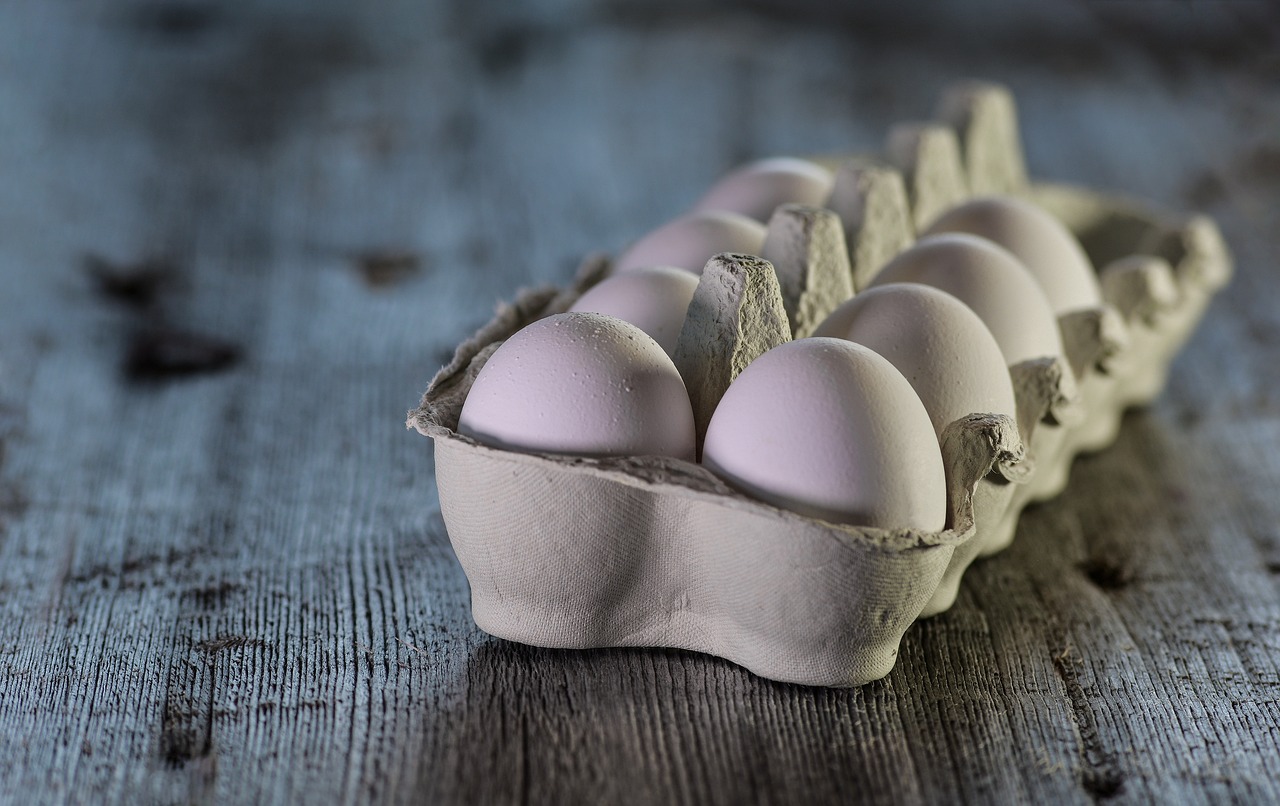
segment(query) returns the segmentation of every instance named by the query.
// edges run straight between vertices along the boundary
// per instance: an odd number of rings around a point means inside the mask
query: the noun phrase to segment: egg
[[[734,170],[716,182],[696,204],[693,210],[719,210],[736,212],[761,222],[767,222],[777,207],[787,202],[812,207],[822,207],[831,192],[834,174],[817,164],[800,158],[776,157],[757,161]]]
[[[1102,297],[1097,274],[1079,242],[1066,227],[1049,213],[1030,202],[1009,196],[989,196],[971,200],[945,211],[925,231],[925,235],[955,232],[967,233],[987,238],[1008,250],[1023,263],[1043,289],[1053,311],[1058,315],[1077,310],[1100,306]]]
[[[947,234],[927,237],[900,253],[880,270],[871,281],[871,287],[894,283],[921,283],[947,292],[972,309],[989,329],[1009,366],[1027,360],[1048,357],[1064,358],[1063,347],[1055,315],[1043,291],[1023,265],[1008,251],[983,238],[964,234]]]
[[[616,258],[613,267],[613,273],[622,273],[639,267],[654,266],[673,266],[700,274],[706,263],[713,255],[725,252],[758,255],[764,242],[766,227],[759,222],[737,213],[722,211],[698,211],[678,218],[652,231],[638,240]]]
[[[887,360],[866,347],[836,338],[804,338],[775,347],[749,364],[727,389],[708,424],[703,453],[704,464],[737,488],[768,503],[832,522],[888,528],[908,528],[937,532],[945,526],[946,490],[940,447],[923,404],[901,373]]]
[[[638,327],[611,316],[585,312],[570,312],[540,319],[515,333],[495,350],[476,376],[460,414],[458,432],[481,443],[510,450],[595,456],[662,455],[693,461],[695,454],[694,420],[684,382],[666,352]]]
[[[905,283],[874,287],[840,305],[814,332],[814,336],[843,338],[870,348],[893,364],[909,382],[924,405],[939,438],[948,424],[974,413],[997,413],[1016,419],[1016,405],[1011,378],[999,346],[982,320],[968,307],[950,294],[921,284]]]
[[[698,277],[688,271],[672,267],[655,266],[638,268],[606,278],[583,294],[572,307],[570,311],[593,312],[613,316],[637,326],[656,341],[668,355],[672,356],[691,301],[698,284]]]

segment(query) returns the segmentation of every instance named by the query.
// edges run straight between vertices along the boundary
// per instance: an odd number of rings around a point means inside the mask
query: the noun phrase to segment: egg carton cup
[[[566,310],[609,271],[607,257],[589,258],[568,288],[525,290],[464,344],[433,380],[407,424],[433,440],[441,510],[452,545],[471,585],[473,617],[480,628],[495,636],[547,648],[670,647],[718,655],[771,680],[846,688],[881,678],[893,668],[902,636],[915,620],[950,608],[969,563],[1009,546],[1022,508],[1062,491],[1074,455],[1110,444],[1126,408],[1149,401],[1162,389],[1169,364],[1231,273],[1231,258],[1210,218],[1173,214],[1144,203],[1068,185],[1027,182],[1011,94],[997,85],[966,81],[945,92],[935,121],[897,126],[890,133],[884,156],[830,160],[838,176],[827,211],[799,207],[775,213],[763,251],[773,259],[720,254],[705,269],[676,352],[701,433],[719,395],[752,358],[788,338],[807,334],[852,290],[857,291],[937,213],[973,195],[1002,193],[1025,196],[1053,214],[1078,237],[1098,272],[1104,304],[1059,318],[1065,354],[1011,366],[1018,418],[978,412],[949,424],[940,439],[947,481],[947,529],[936,533],[833,524],[760,502],[733,489],[699,464],[665,457],[600,458],[516,452],[483,445],[456,432],[463,402],[480,368],[501,342],[529,323]]]

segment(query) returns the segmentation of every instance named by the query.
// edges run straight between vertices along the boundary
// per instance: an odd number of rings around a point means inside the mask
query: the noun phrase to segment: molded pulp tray
[[[1134,202],[1073,187],[1025,182],[1011,97],[995,85],[962,84],[945,94],[939,123],[896,127],[889,139],[890,164],[859,159],[841,164],[878,172],[905,190],[885,202],[898,217],[917,222],[974,192],[1020,193],[1050,211],[1076,233],[1099,272],[1105,303],[1098,309],[1071,313],[1059,319],[1069,368],[1050,358],[1012,366],[1019,420],[979,413],[952,423],[944,434],[949,528],[939,534],[835,525],[764,504],[736,492],[700,465],[662,457],[593,458],[519,453],[487,447],[456,433],[459,412],[476,373],[499,343],[528,323],[564,310],[607,271],[607,260],[588,260],[570,288],[525,291],[468,341],[432,382],[408,424],[434,440],[440,503],[449,538],[471,584],[474,620],[494,636],[546,647],[660,646],[694,650],[726,658],[770,679],[822,686],[858,686],[890,672],[902,635],[916,618],[943,611],[953,603],[962,574],[973,560],[1008,546],[1023,506],[1061,491],[1074,455],[1112,442],[1124,408],[1149,401],[1162,388],[1168,364],[1197,324],[1214,292],[1230,278],[1230,258],[1214,224],[1206,217],[1172,215]],[[867,195],[858,224],[845,217],[856,289],[876,267],[859,264],[858,246],[883,242],[886,217]]]

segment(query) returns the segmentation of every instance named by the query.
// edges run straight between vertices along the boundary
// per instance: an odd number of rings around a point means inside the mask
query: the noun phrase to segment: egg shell
[[[697,211],[716,210],[736,212],[761,222],[767,222],[777,207],[788,203],[816,207],[822,206],[831,192],[834,174],[812,161],[789,157],[776,157],[753,162],[728,173],[713,185],[692,209]]]
[[[643,236],[618,256],[614,263],[613,272],[619,273],[646,266],[675,266],[700,275],[707,261],[716,254],[725,252],[759,255],[766,233],[766,227],[759,222],[737,213],[722,211],[700,211],[677,218]]]
[[[594,313],[572,312],[545,317],[522,328],[498,347],[480,370],[460,412],[458,431],[484,444],[505,449],[595,456],[662,455],[693,461],[695,453],[693,414],[685,386],[671,359],[654,340],[637,327],[614,317]]]
[[[732,382],[711,418],[703,450],[703,463],[736,487],[768,503],[835,523],[940,531],[945,524],[946,488],[941,452],[925,408],[905,378],[890,362],[866,347],[834,338],[806,338],[780,345],[756,359]]]
[[[974,311],[992,333],[1009,366],[1027,360],[1049,357],[1063,358],[1063,346],[1056,318],[1043,291],[1023,265],[1010,252],[983,238],[965,234],[945,234],[924,238],[889,262],[872,280],[871,287],[895,283],[921,283],[949,293]]]
[[[1017,411],[1012,382],[999,345],[978,316],[958,299],[940,290],[916,283],[882,285],[868,290],[838,307],[815,331],[814,336],[843,338],[870,348],[893,364],[909,381],[928,412],[936,433],[941,437],[944,428],[956,420],[975,413],[1002,414],[1016,420]]]
[[[676,267],[655,266],[637,268],[605,278],[582,295],[570,309],[576,312],[593,312],[613,316],[637,326],[656,341],[668,355],[673,355],[690,302],[698,285],[698,276]]]
[[[1100,305],[1102,298],[1097,274],[1079,242],[1061,222],[1032,202],[1009,196],[988,196],[971,200],[947,210],[928,226],[925,236],[958,231],[987,238],[1008,250],[1024,264],[1043,289],[1052,309],[1056,315]]]

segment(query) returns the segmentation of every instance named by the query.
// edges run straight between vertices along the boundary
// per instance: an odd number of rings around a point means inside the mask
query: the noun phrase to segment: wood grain
[[[1137,4],[1023,4],[976,20],[943,3],[925,20],[892,9],[827,12],[816,3],[598,5],[537,3],[484,13],[441,3],[61,3],[15,0],[0,7],[0,652],[0,802],[823,802],[1280,802],[1280,530],[1280,385],[1274,263],[1280,251],[1280,67],[1275,12],[1261,3],[1170,4],[1159,21]],[[467,588],[438,516],[429,442],[402,430],[403,415],[456,344],[520,285],[566,282],[582,254],[616,248],[689,205],[718,174],[747,157],[876,149],[893,123],[926,117],[945,83],[969,74],[1009,84],[1018,99],[1031,174],[1123,191],[1217,217],[1240,271],[1174,367],[1167,392],[1150,410],[1128,416],[1116,446],[1078,462],[1066,494],[1024,514],[1013,548],[970,569],[955,608],[910,630],[893,674],[860,690],[828,691],[772,684],[718,659],[662,650],[562,652],[490,640],[470,623]]]

